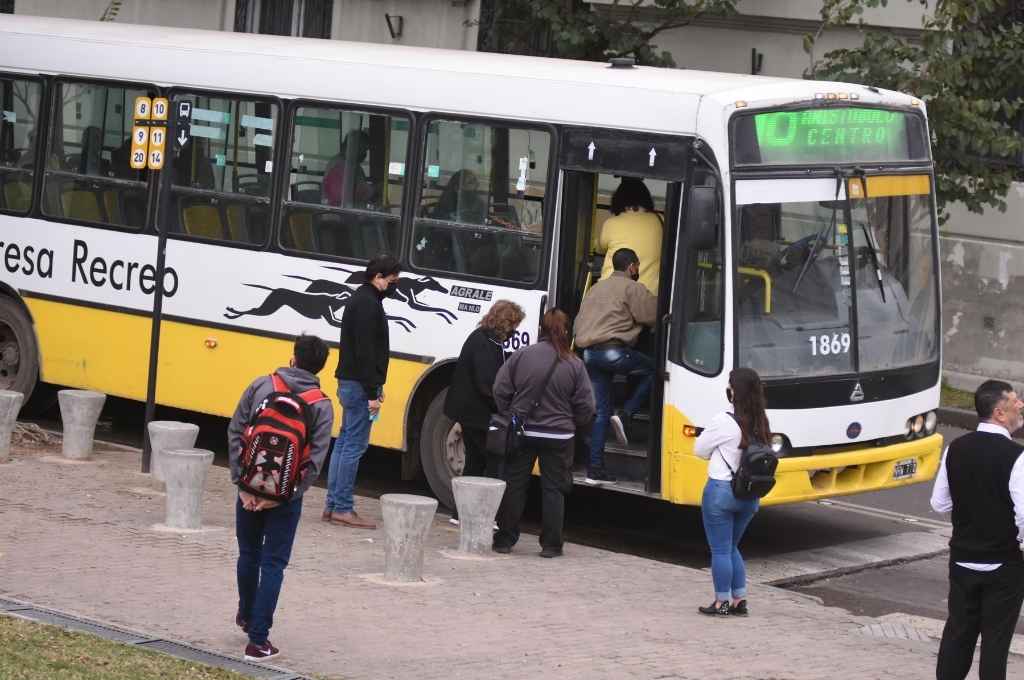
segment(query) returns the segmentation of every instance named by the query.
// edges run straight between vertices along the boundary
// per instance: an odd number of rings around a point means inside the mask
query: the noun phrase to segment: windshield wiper
[[[862,169],[858,168],[853,172],[858,175],[862,181],[865,204],[865,218],[861,225],[867,244],[875,271],[881,298],[883,303],[887,302],[878,254],[878,249],[874,241],[873,228],[870,222],[870,214],[866,205],[867,193],[867,183],[865,174]]]
[[[837,166],[834,170],[836,181],[835,201],[833,203],[833,208],[832,217],[829,225],[823,228],[817,233],[810,252],[793,286],[792,293],[796,293],[805,275],[832,234],[836,226],[838,206],[836,204],[838,201],[842,185],[843,178],[841,169]]]

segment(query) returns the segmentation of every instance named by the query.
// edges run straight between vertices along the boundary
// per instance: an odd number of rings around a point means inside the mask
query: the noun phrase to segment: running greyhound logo
[[[248,310],[241,310],[228,306],[223,316],[229,319],[236,319],[245,315],[270,316],[285,306],[309,319],[320,319],[335,327],[340,328],[343,309],[357,287],[365,282],[364,272],[329,266],[325,269],[349,274],[344,283],[323,279],[313,279],[298,275],[285,275],[290,278],[308,282],[304,291],[298,291],[286,288],[275,288],[259,284],[243,284],[249,287],[270,291],[261,304]],[[393,298],[403,302],[416,311],[435,313],[450,324],[458,317],[447,309],[425,305],[417,297],[429,291],[447,294],[449,290],[431,277],[426,276],[418,278],[400,278]],[[416,327],[415,323],[403,316],[387,315],[388,321],[393,322],[407,332]]]

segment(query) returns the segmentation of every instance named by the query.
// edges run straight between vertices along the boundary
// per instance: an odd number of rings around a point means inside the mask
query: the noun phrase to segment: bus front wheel
[[[445,388],[438,393],[430,403],[421,426],[420,447],[421,465],[431,490],[443,505],[450,509],[454,509],[454,498],[451,485],[452,478],[461,474],[464,464],[465,457],[460,425],[444,415],[444,402],[449,389]]]
[[[36,386],[39,376],[39,359],[38,347],[33,327],[26,313],[16,301],[7,296],[0,296],[0,389],[21,392],[24,396],[24,401],[28,402]]]

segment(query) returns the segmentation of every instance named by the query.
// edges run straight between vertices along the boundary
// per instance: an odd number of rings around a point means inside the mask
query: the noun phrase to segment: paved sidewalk
[[[313,488],[309,494],[271,638],[285,652],[276,662],[295,671],[349,679],[606,678],[763,678],[816,680],[841,674],[843,678],[922,678],[934,675],[935,641],[878,639],[864,633],[875,620],[851,615],[795,593],[756,585],[751,594],[751,619],[708,620],[694,611],[712,597],[708,574],[700,571],[570,544],[562,559],[540,560],[535,537],[526,534],[511,556],[479,561],[449,559],[440,552],[457,544],[457,531],[440,518],[431,529],[426,565],[427,583],[400,587],[381,585],[371,577],[384,569],[381,533],[341,528],[319,522],[324,490]],[[153,530],[163,519],[163,497],[147,490],[149,476],[138,473],[139,452],[99,447],[93,463],[60,463],[58,450],[14,448],[14,462],[0,466],[0,594],[226,653],[240,655],[246,640],[233,624],[235,606],[233,512],[234,491],[225,468],[212,468],[204,500],[205,532],[183,536]],[[370,499],[357,499],[360,514],[380,520],[379,503]],[[1010,677],[1024,675],[1024,660],[1011,656]]]

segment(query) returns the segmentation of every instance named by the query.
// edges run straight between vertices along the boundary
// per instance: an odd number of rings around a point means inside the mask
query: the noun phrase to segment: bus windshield
[[[736,225],[739,233],[735,292],[738,327],[739,365],[749,366],[767,378],[837,375],[923,365],[937,358],[937,294],[929,177],[889,177],[852,180],[849,201],[846,182],[829,179],[791,180],[741,180],[736,183]]]

